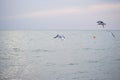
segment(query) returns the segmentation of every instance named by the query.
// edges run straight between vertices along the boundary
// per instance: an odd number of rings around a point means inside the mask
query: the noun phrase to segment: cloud
[[[7,16],[6,19],[21,19],[24,18],[22,19],[27,18],[43,18],[51,16],[57,16],[62,15],[71,14],[80,13],[80,12],[79,8],[64,8],[62,9],[53,9],[45,11],[39,11],[27,13],[15,15],[16,16]]]
[[[69,7],[60,9],[54,9],[43,11],[29,12],[30,13],[19,14],[12,16],[6,16],[2,18],[5,19],[22,19],[31,18],[29,19],[38,18],[44,18],[52,16],[56,16],[67,15],[75,14],[74,15],[78,14],[76,15],[82,15],[80,14],[85,15],[92,14],[96,14],[100,12],[104,12],[111,11],[111,12],[115,10],[119,10],[120,8],[120,3],[116,3],[118,4],[107,4],[97,5],[93,5],[86,7],[81,7],[79,6],[75,7],[71,7],[67,8]]]
[[[89,8],[88,7],[88,11],[95,12],[102,12],[107,11],[120,10],[120,3],[116,4],[106,4],[98,5],[94,5]]]

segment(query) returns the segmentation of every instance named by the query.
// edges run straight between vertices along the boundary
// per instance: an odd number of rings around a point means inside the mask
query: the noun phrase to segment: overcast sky
[[[106,28],[111,29],[120,29],[120,0],[0,0],[0,29],[40,29],[100,29],[101,27],[102,26],[98,26],[96,22],[99,20],[100,20],[104,21],[107,25],[106,24]]]

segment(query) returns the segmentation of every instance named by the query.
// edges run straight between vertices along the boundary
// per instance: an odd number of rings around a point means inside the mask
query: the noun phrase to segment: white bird
[[[107,24],[102,21],[97,21],[98,25],[102,25],[104,29],[104,25],[105,25]]]
[[[65,36],[57,34],[54,38],[56,39],[57,38],[61,39],[65,39]]]
[[[104,29],[104,26],[107,24],[102,21],[97,21],[98,25],[102,25],[103,27]],[[107,30],[105,31],[110,32],[113,37],[116,38],[114,34],[110,31]]]

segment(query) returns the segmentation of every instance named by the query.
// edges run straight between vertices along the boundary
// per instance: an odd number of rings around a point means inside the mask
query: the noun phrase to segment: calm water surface
[[[116,38],[113,37],[110,32],[102,31],[0,31],[0,80],[120,80],[120,31],[111,31],[114,33]],[[57,39],[52,38],[58,34],[62,34],[67,38],[63,39],[65,40]]]

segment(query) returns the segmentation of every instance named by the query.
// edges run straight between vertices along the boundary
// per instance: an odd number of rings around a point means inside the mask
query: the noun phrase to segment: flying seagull
[[[104,26],[107,24],[102,21],[97,21],[98,25],[102,25],[103,27],[104,29]],[[113,37],[116,38],[114,34],[110,31],[107,30],[105,31],[110,32]]]
[[[60,39],[65,39],[65,36],[57,34],[55,37],[52,38],[56,38],[55,39],[57,38]]]
[[[98,25],[102,25],[103,27],[104,29],[104,26],[107,24],[102,21],[97,21]]]

